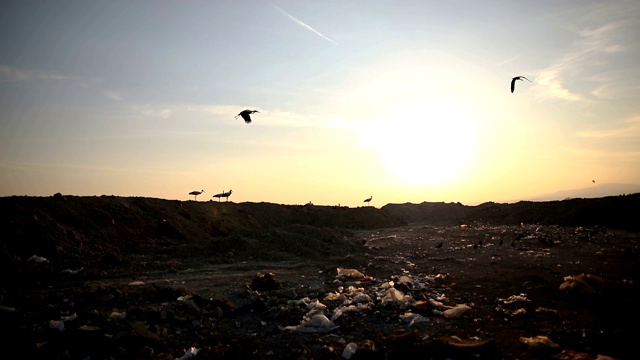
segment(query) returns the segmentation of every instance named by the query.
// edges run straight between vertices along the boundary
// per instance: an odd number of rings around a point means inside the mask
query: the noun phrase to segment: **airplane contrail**
[[[271,5],[279,11],[304,28],[312,32],[335,45],[339,45],[336,42],[329,38],[305,23],[277,6],[275,4],[271,3]]]

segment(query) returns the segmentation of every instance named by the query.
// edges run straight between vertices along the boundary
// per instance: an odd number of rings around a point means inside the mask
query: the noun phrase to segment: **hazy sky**
[[[5,1],[0,2],[0,196],[17,195],[48,196],[54,194],[140,196],[188,200],[190,191],[205,189],[198,201],[232,188],[234,201],[361,206],[370,195],[374,206],[400,202],[459,201],[467,204],[514,199],[601,183],[640,183],[640,1],[422,1],[219,1]],[[233,117],[246,108],[260,110],[249,125]],[[533,82],[519,81],[513,94],[509,91],[510,78],[523,74]]]

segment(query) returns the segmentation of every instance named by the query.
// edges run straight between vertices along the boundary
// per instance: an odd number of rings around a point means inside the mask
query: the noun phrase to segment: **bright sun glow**
[[[475,142],[472,119],[454,104],[446,101],[428,101],[430,102],[414,103],[401,107],[384,119],[375,124],[365,135],[366,144],[374,148],[379,154],[382,162],[398,178],[408,183],[419,184],[432,184],[455,180],[459,177],[468,166],[472,158]]]

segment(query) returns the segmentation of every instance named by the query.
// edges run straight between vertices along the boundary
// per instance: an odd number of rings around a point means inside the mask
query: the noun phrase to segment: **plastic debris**
[[[74,313],[72,315],[61,317],[60,320],[51,320],[49,321],[49,325],[50,329],[54,329],[63,332],[65,329],[64,323],[68,321],[73,321],[76,317],[77,319],[77,315],[78,314]]]
[[[553,348],[559,348],[559,345],[551,340],[546,336],[537,336],[533,337],[520,337],[519,340],[526,345],[527,345],[530,350],[537,350]]]
[[[126,311],[120,312],[116,311],[118,310],[113,310],[109,317],[109,318],[117,320],[121,320],[126,318]]]
[[[598,355],[594,357],[587,353],[582,352],[578,352],[571,350],[565,349],[559,354],[555,356],[556,359],[561,360],[616,360],[615,358],[603,355]]]
[[[444,311],[442,314],[445,318],[458,318],[462,316],[463,314],[472,309],[470,306],[464,304],[460,304],[456,306]]]
[[[299,326],[288,326],[283,329],[303,332],[310,333],[321,333],[328,332],[337,328],[339,328],[323,314],[316,314],[310,317],[306,317]]]
[[[49,260],[43,257],[38,256],[34,255],[27,260],[28,261],[32,261],[38,264],[45,262],[49,262]]]
[[[357,349],[357,344],[352,342],[348,344],[347,344],[344,349],[342,353],[342,357],[345,359],[349,359],[356,353]]]
[[[336,292],[331,292],[325,296],[324,300],[331,301],[337,300],[340,299],[341,296],[342,295]]]
[[[346,269],[338,267],[337,270],[338,277],[343,277],[347,279],[362,279],[364,278],[364,274],[363,274],[359,271],[356,269]]]
[[[400,291],[394,288],[390,288],[386,291],[385,295],[382,299],[382,304],[383,306],[391,303],[400,305],[402,307],[407,306],[415,302],[414,298],[409,294],[404,294]]]
[[[522,293],[518,295],[511,295],[509,298],[505,299],[500,299],[499,297],[498,301],[500,301],[504,303],[505,304],[509,304],[517,302],[527,302],[531,301],[525,296],[527,295]]]
[[[84,267],[82,267],[76,270],[68,269],[66,269],[62,270],[61,273],[66,274],[72,275],[76,275],[77,274],[83,270],[84,270]]]
[[[428,320],[427,318],[419,314],[417,314],[410,312],[408,312],[404,314],[400,316],[400,317],[403,322],[408,322],[409,324],[408,326],[410,327],[415,324],[425,322],[429,321]]]
[[[560,286],[560,291],[574,292],[595,293],[599,293],[606,289],[608,284],[607,280],[599,276],[588,274],[583,273],[578,275],[564,277],[564,282]]]
[[[190,349],[186,350],[185,354],[179,358],[176,358],[176,360],[186,360],[194,358],[198,353],[200,350],[200,348],[191,347]]]

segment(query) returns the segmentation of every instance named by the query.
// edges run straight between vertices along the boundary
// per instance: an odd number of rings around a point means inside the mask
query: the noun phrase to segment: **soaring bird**
[[[364,200],[364,202],[369,203],[370,203],[371,199],[372,201],[372,196],[368,197],[370,198]]]
[[[249,124],[250,123],[252,122],[250,115],[254,113],[259,113],[259,111],[255,110],[247,110],[249,109],[241,111],[238,115],[235,116],[235,119],[237,119],[239,115],[240,116],[244,119],[245,123]]]
[[[228,202],[228,197],[232,194],[232,190],[229,190],[229,192],[223,192],[212,196],[219,198],[219,202],[222,197],[225,197]]]
[[[204,190],[200,190],[202,191],[193,191],[188,194],[193,195],[194,195],[194,200],[196,200],[197,196],[201,194],[202,193],[204,193]]]
[[[511,93],[513,93],[515,89],[515,82],[518,80],[522,80],[524,79],[530,82],[531,82],[530,80],[523,76],[515,76],[517,77],[513,77],[511,81]]]

